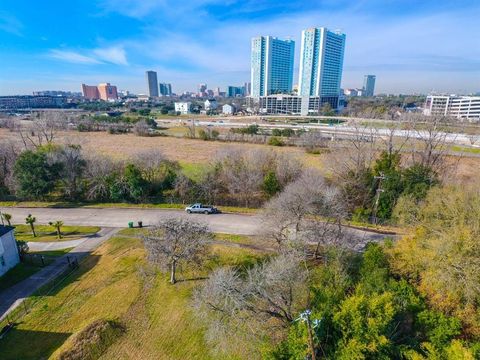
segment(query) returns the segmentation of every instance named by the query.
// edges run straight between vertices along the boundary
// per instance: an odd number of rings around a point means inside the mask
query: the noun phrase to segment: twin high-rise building
[[[345,33],[333,32],[323,27],[307,29],[302,32],[302,38],[300,64],[299,83],[298,93],[302,97],[317,96],[322,98],[322,102],[326,102],[331,103],[332,107],[337,108],[342,76],[345,42]]]
[[[251,66],[251,96],[254,97],[266,96],[278,93],[286,93],[291,92],[293,83],[294,49],[295,45],[294,40],[283,40],[269,36],[260,36],[252,39]]]
[[[307,29],[302,32],[298,96],[302,98],[318,97],[318,104],[329,103],[334,109],[338,108],[342,75],[346,34],[338,32],[333,32],[323,27]],[[252,38],[251,69],[251,97],[256,98],[277,94],[289,94],[292,90],[294,54],[294,40],[281,40],[269,36]],[[305,104],[309,103],[305,99]]]

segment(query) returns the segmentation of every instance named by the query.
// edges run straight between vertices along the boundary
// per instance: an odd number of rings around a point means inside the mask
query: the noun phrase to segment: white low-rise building
[[[429,95],[426,100],[423,113],[428,116],[434,115],[454,117],[460,119],[466,119],[470,121],[480,121],[480,96],[467,96],[445,95]]]
[[[175,105],[175,112],[182,114],[190,114],[191,112],[192,105],[191,102],[175,102],[174,107]]]
[[[222,108],[222,113],[228,115],[234,115],[236,112],[236,107],[232,104],[224,104]]]
[[[14,235],[14,227],[0,225],[0,277],[20,262],[20,259],[18,249]]]
[[[207,99],[204,104],[204,107],[206,111],[215,110],[217,109],[218,105],[216,100],[214,99]]]

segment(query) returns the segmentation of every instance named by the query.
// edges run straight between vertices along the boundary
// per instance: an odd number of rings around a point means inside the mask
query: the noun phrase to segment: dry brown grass
[[[325,161],[329,155],[325,154],[315,155],[305,153],[304,149],[293,147],[277,147],[257,144],[233,143],[214,141],[206,141],[194,139],[171,137],[139,137],[132,134],[112,135],[102,132],[81,133],[74,131],[59,133],[58,142],[80,144],[88,152],[95,152],[121,159],[126,159],[137,153],[154,149],[162,152],[168,159],[185,163],[208,163],[216,154],[231,148],[237,148],[246,150],[255,149],[270,149],[277,152],[287,152],[292,154],[307,166],[316,168],[326,172]],[[476,157],[466,153],[460,160],[456,169],[455,183],[471,184],[476,182],[480,174],[480,157]],[[5,129],[0,129],[0,141],[4,139],[18,139],[17,135]]]

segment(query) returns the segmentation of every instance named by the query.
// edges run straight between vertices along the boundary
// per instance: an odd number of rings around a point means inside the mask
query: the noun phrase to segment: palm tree
[[[58,221],[54,222],[49,222],[49,225],[54,227],[56,230],[57,235],[58,239],[60,239],[62,238],[61,227],[65,224],[61,221]]]
[[[11,226],[11,223],[12,215],[7,213],[2,213],[2,215],[3,219],[7,222],[8,226]]]
[[[36,217],[34,217],[30,214],[29,214],[26,219],[26,224],[29,224],[31,228],[33,237],[35,237],[37,236],[35,232],[34,224],[36,221]]]

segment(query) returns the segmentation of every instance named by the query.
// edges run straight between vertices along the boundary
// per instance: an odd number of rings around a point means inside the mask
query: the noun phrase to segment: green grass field
[[[124,325],[126,329],[104,353],[101,359],[225,359],[225,356],[213,357],[203,337],[204,328],[196,321],[189,303],[193,289],[201,284],[203,278],[216,266],[231,265],[249,266],[262,258],[264,254],[249,250],[216,245],[211,246],[209,259],[202,268],[180,268],[179,281],[176,285],[168,284],[166,275],[155,272],[145,264],[143,247],[139,239],[120,236],[111,239],[80,263],[80,269],[72,275],[51,296],[39,297],[37,302],[28,314],[0,342],[1,360],[59,358],[63,351],[74,349],[77,335],[97,320],[113,320]],[[229,354],[229,359],[244,358],[241,354]]]
[[[49,242],[73,240],[97,233],[100,229],[99,227],[91,226],[71,226],[65,225],[61,227],[62,238],[58,239],[56,232],[53,226],[47,225],[35,225],[36,237],[33,236],[30,225],[15,225],[15,235],[16,239],[22,241]]]

